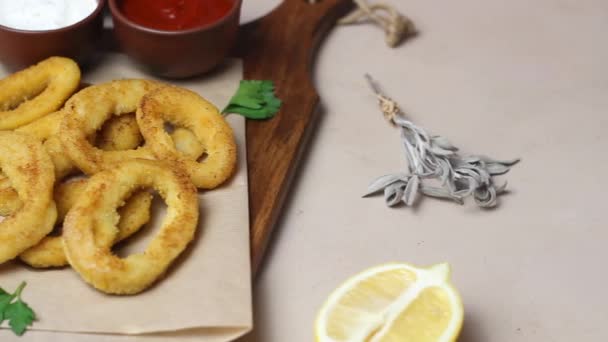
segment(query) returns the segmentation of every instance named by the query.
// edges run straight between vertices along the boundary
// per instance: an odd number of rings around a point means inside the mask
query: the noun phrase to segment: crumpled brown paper
[[[252,325],[249,250],[249,223],[244,118],[232,114],[227,118],[234,130],[239,148],[239,161],[238,172],[228,184],[219,189],[200,193],[201,215],[196,239],[163,279],[141,295],[124,297],[104,295],[89,286],[71,269],[39,271],[28,268],[17,261],[0,266],[0,286],[12,291],[22,280],[28,283],[23,297],[36,311],[38,318],[31,330],[19,339],[6,329],[0,329],[0,341],[72,342],[85,340],[95,342],[172,341],[218,342],[231,340],[249,331]],[[242,77],[241,61],[233,60],[217,71],[205,77],[172,83],[194,90],[220,107],[226,105]],[[150,78],[121,55],[108,53],[98,67],[85,73],[84,82],[98,83],[114,79],[129,78]],[[135,239],[123,253],[144,250],[149,235],[154,233],[154,226],[145,236]],[[164,205],[154,205],[154,221],[158,224],[164,213]],[[6,74],[0,70],[0,76]]]

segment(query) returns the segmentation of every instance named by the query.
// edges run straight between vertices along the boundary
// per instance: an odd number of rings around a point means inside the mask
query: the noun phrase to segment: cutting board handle
[[[278,97],[284,101],[281,110],[271,121],[247,121],[247,142],[252,260],[254,273],[260,264],[273,228],[283,207],[288,190],[302,152],[315,125],[319,97],[311,80],[313,63],[320,43],[339,18],[346,14],[353,5],[350,0],[318,0],[314,4],[306,0],[284,0],[277,8],[264,17],[241,27],[236,54],[244,60],[244,79],[266,79],[275,81]]]

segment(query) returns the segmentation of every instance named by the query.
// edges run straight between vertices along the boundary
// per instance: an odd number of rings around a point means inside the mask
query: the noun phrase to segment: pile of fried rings
[[[35,268],[53,268],[70,266],[91,286],[107,294],[136,294],[145,290],[160,278],[194,238],[198,224],[199,210],[197,189],[214,189],[231,177],[236,166],[236,145],[232,129],[214,105],[192,91],[155,81],[134,79],[113,81],[80,89],[80,69],[74,61],[64,58],[52,57],[36,65],[0,80],[0,215],[5,218],[0,224],[0,264],[16,258]],[[121,258],[112,252],[112,246],[135,233],[150,220],[151,190],[155,190],[166,203],[167,211],[160,228],[144,252]]]

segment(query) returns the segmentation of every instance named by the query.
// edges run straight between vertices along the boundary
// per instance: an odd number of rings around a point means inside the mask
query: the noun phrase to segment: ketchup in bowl
[[[235,4],[233,0],[123,0],[121,10],[128,19],[139,25],[154,29],[168,31],[178,31],[191,29],[208,25],[213,23],[226,16]]]

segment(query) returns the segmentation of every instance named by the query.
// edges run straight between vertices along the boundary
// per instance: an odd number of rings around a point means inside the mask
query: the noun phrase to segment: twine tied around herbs
[[[370,76],[366,75],[367,80],[379,101],[380,108],[385,118],[394,126],[400,128],[403,144],[405,148],[408,162],[408,173],[389,174],[378,178],[369,185],[368,190],[364,197],[383,191],[387,205],[391,207],[403,202],[407,206],[414,206],[419,193],[426,196],[450,200],[463,204],[466,197],[473,197],[478,206],[485,208],[491,208],[497,206],[497,197],[506,191],[507,182],[497,186],[493,177],[506,174],[512,166],[518,163],[519,159],[504,161],[497,160],[481,155],[463,155],[459,153],[459,149],[450,143],[446,138],[437,135],[431,136],[425,130],[406,119],[396,102],[383,94],[379,86]]]
[[[402,113],[401,110],[396,102],[390,98],[384,95],[378,85],[369,74],[365,74],[368,83],[374,92],[378,99],[380,108],[385,118],[388,122],[394,126],[397,126],[395,122],[396,117]]]
[[[337,22],[341,25],[357,24],[368,20],[380,26],[385,32],[385,39],[388,46],[392,48],[396,47],[408,36],[415,33],[416,29],[412,21],[403,15],[392,5],[385,3],[378,3],[370,4],[365,0],[353,0],[358,8]]]

